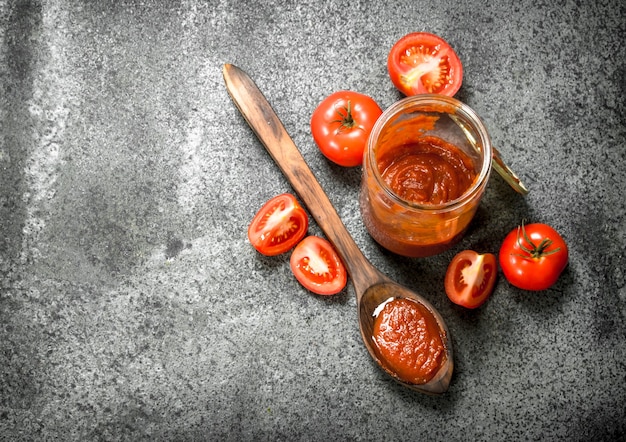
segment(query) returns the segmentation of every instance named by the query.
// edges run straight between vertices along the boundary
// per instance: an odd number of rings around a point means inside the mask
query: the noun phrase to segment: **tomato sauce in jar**
[[[476,175],[471,158],[454,145],[435,136],[418,138],[414,143],[408,144],[387,152],[378,159],[378,167],[382,177],[385,182],[393,192],[405,201],[423,204],[442,204],[459,198],[471,185]]]
[[[409,257],[423,257],[443,252],[457,242],[465,232],[477,209],[490,175],[492,150],[489,137],[483,124],[471,109],[454,98],[435,95],[418,95],[403,99],[386,110],[376,123],[369,138],[364,158],[360,200],[360,207],[364,223],[371,236],[381,245],[390,251]]]
[[[402,381],[413,384],[424,384],[433,378],[445,360],[445,349],[440,329],[431,314],[420,304],[412,300],[404,298],[393,298],[381,305],[374,322],[373,335],[373,341],[381,357]]]

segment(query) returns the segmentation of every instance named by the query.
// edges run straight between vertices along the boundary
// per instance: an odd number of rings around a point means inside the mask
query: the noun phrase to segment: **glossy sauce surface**
[[[394,298],[385,303],[375,319],[373,333],[374,342],[381,356],[402,381],[414,384],[423,384],[429,381],[437,372],[445,360],[445,349],[439,326],[426,308],[414,301],[404,298]]]
[[[378,161],[378,168],[383,179],[392,191],[405,201],[422,204],[441,204],[457,199],[470,187],[476,176],[472,161],[467,155],[454,145],[434,136],[428,136],[386,152]]]

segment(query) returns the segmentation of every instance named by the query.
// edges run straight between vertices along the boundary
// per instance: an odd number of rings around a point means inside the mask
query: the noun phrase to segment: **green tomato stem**
[[[532,241],[526,232],[523,220],[522,225],[518,227],[517,232],[517,242],[521,249],[529,255],[533,259],[539,259],[545,256],[551,255],[560,251],[560,247],[549,251],[545,250],[548,248],[554,243],[550,238],[546,237],[537,245]],[[520,229],[524,238],[524,239],[531,247],[526,247],[520,240]]]
[[[331,121],[331,123],[340,123],[339,131],[346,129],[350,129],[354,127],[356,123],[353,117],[351,107],[351,102],[349,99],[348,102],[347,107],[342,105],[341,109],[335,109],[340,118],[336,120]],[[345,111],[343,114],[341,110]]]

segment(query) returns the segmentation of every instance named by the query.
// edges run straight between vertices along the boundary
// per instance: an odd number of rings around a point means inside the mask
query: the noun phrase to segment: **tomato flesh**
[[[272,198],[263,205],[251,222],[248,228],[248,237],[250,242],[257,251],[264,255],[271,256],[282,254],[293,248],[305,235],[308,228],[308,216],[292,194],[285,193]]]
[[[307,289],[317,294],[324,295],[332,295],[341,291],[345,286],[347,282],[347,273],[341,260],[331,244],[325,239],[315,236],[308,236],[298,244],[292,253],[290,260],[290,267],[297,280]]]
[[[467,308],[473,309],[482,305],[492,293],[497,275],[497,263],[495,255],[489,253],[481,254],[471,250],[464,250],[456,255],[452,260],[447,270],[445,278],[445,290],[447,295],[452,302]]]
[[[568,263],[568,248],[562,236],[554,229],[546,224],[536,223],[523,225],[511,231],[505,238],[501,246],[499,256],[500,265],[507,280],[513,285],[523,290],[536,291],[545,290],[555,284]]]
[[[325,157],[337,164],[348,167],[362,165],[363,155],[369,134],[378,118],[382,114],[382,110],[372,98],[366,95],[351,91],[339,91],[330,95],[319,104],[312,115],[310,124],[313,137],[320,150]]]
[[[463,74],[462,64],[457,54],[447,42],[437,35],[424,32],[419,32],[406,35],[396,42],[390,51],[387,62],[388,71],[393,84],[403,93],[408,96],[420,94],[431,93],[453,96],[461,87]]]

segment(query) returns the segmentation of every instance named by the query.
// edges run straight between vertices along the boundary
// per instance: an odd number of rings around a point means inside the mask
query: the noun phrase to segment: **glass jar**
[[[408,97],[397,102],[384,111],[371,132],[364,155],[363,172],[360,194],[360,207],[364,223],[371,236],[381,245],[392,252],[409,257],[422,257],[441,253],[457,242],[464,234],[476,211],[491,173],[492,148],[488,132],[477,114],[468,106],[454,98],[433,94],[425,94]],[[384,170],[380,170],[383,157],[385,166],[397,156],[418,144],[435,138],[443,144],[456,148],[465,159],[469,158],[474,174],[465,191],[453,199],[443,202],[416,202],[399,196],[397,190],[384,179]]]

